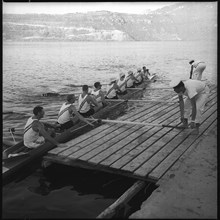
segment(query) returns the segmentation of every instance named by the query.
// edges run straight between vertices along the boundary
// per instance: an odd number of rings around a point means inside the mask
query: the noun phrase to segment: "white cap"
[[[132,73],[134,72],[130,70],[129,72],[128,70],[128,75],[134,74]]]
[[[121,72],[120,74],[119,72],[119,77],[121,77],[125,75],[125,74]]]
[[[172,79],[169,85],[171,86],[169,87],[173,87],[172,88],[177,86],[181,81],[181,78],[176,78]]]
[[[117,78],[113,77],[111,79],[110,77],[110,82],[113,82],[117,80],[115,79]]]

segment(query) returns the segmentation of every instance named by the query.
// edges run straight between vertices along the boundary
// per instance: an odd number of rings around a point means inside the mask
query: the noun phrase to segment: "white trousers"
[[[204,107],[206,103],[208,100],[208,95],[210,91],[208,86],[206,86],[204,92],[196,95],[195,97],[196,101],[196,114],[195,123],[201,123],[202,114],[204,110]],[[192,112],[192,108],[190,99],[187,97],[184,103],[184,112],[185,118],[187,118],[189,119]]]
[[[193,72],[192,77],[192,79],[199,80],[203,79],[202,78],[202,74],[206,67],[206,64],[204,63],[199,63],[198,65]]]

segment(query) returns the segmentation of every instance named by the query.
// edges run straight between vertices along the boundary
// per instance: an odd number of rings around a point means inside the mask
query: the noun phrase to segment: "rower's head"
[[[195,60],[190,60],[189,63],[191,66],[192,64],[194,61]]]
[[[67,95],[67,101],[70,103],[74,103],[76,99],[75,95],[74,94],[71,94]]]
[[[173,79],[172,79],[170,83],[170,87],[172,87],[177,94],[182,95],[185,91],[185,86],[183,82],[180,78],[175,78]]]
[[[94,86],[96,89],[101,89],[102,86],[100,82],[96,82],[95,81]]]
[[[33,113],[38,119],[43,118],[45,113],[43,107],[39,106],[37,106],[33,109]]]
[[[141,72],[141,68],[138,68],[137,71],[138,73]]]
[[[119,77],[120,79],[124,79],[125,78],[125,74],[121,72],[120,74],[119,72]]]
[[[82,87],[82,91],[88,93],[89,88],[88,85],[83,85]]]

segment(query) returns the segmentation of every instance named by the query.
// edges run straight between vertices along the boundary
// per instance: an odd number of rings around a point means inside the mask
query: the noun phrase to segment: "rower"
[[[67,102],[65,102],[61,107],[58,116],[58,122],[61,126],[62,131],[63,130],[68,129],[73,126],[77,123],[79,122],[79,120],[83,121],[88,124],[92,126],[94,126],[93,124],[88,121],[82,116],[80,115],[73,104],[73,102],[74,104],[76,99],[74,94],[69,94],[67,97]]]
[[[53,131],[50,130],[46,131],[44,127],[43,123],[40,122],[40,119],[43,118],[45,113],[43,107],[39,106],[36,106],[33,110],[34,116],[30,117],[27,122],[24,129],[24,144],[26,148],[27,146],[27,151],[41,146],[45,143],[45,139],[52,143],[53,144],[59,147],[66,147],[67,145],[62,143],[58,143],[55,139],[50,136],[53,135]]]
[[[107,92],[105,96],[105,99],[118,99],[117,91],[121,92],[120,88],[119,87],[116,82],[116,78],[112,77],[114,78],[110,78],[109,84],[107,86]]]
[[[146,78],[144,79],[149,79],[149,78],[151,75],[148,68],[147,70],[145,66],[143,66],[143,76]]]
[[[126,88],[134,88],[135,86],[135,84],[133,83],[137,82],[138,84],[138,81],[134,75],[133,76],[133,71],[128,71],[128,74],[126,78],[127,83]]]
[[[123,95],[127,94],[126,85],[126,81],[125,74],[124,73],[120,73],[119,75],[119,79],[117,80],[117,84],[121,91],[122,92],[116,91],[118,95]]]
[[[78,106],[78,112],[84,117],[88,117],[92,115],[101,108],[96,100],[88,93],[88,89],[89,89],[88,85],[83,85],[82,88],[83,93],[79,95]],[[93,107],[92,105],[93,103]],[[95,107],[97,108],[94,108]]]
[[[138,82],[133,83],[136,85],[140,85],[143,81],[144,79],[143,72],[141,70],[141,68],[138,68],[136,73],[134,75],[138,81]]]
[[[95,82],[94,85],[95,88],[91,93],[94,97],[98,103],[101,108],[102,108],[107,105],[107,102],[106,102],[104,94],[102,90],[101,89],[102,86],[100,82]]]

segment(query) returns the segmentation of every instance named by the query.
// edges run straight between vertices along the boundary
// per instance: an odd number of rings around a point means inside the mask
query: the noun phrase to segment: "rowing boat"
[[[25,147],[23,141],[22,141],[17,144],[7,149],[3,153],[3,168],[2,170],[3,182],[8,181],[9,178],[19,170],[34,160],[45,154],[48,151],[56,147],[52,143],[48,142],[37,148],[32,150],[27,153],[22,153]],[[119,98],[124,100],[117,103],[112,102],[108,102],[109,104],[105,107],[93,115],[93,118],[98,119],[104,119],[108,118],[113,119],[117,118],[127,107],[127,99],[137,99],[142,97],[144,89],[146,88],[149,82],[144,82],[136,87],[139,89],[126,89],[128,90],[127,94],[123,96],[119,96]],[[55,138],[59,143],[64,143],[77,137],[101,125],[101,123],[93,122],[94,127],[89,125],[84,122],[80,121],[80,122],[67,130],[63,132]],[[8,154],[19,154],[14,157],[8,158]]]

